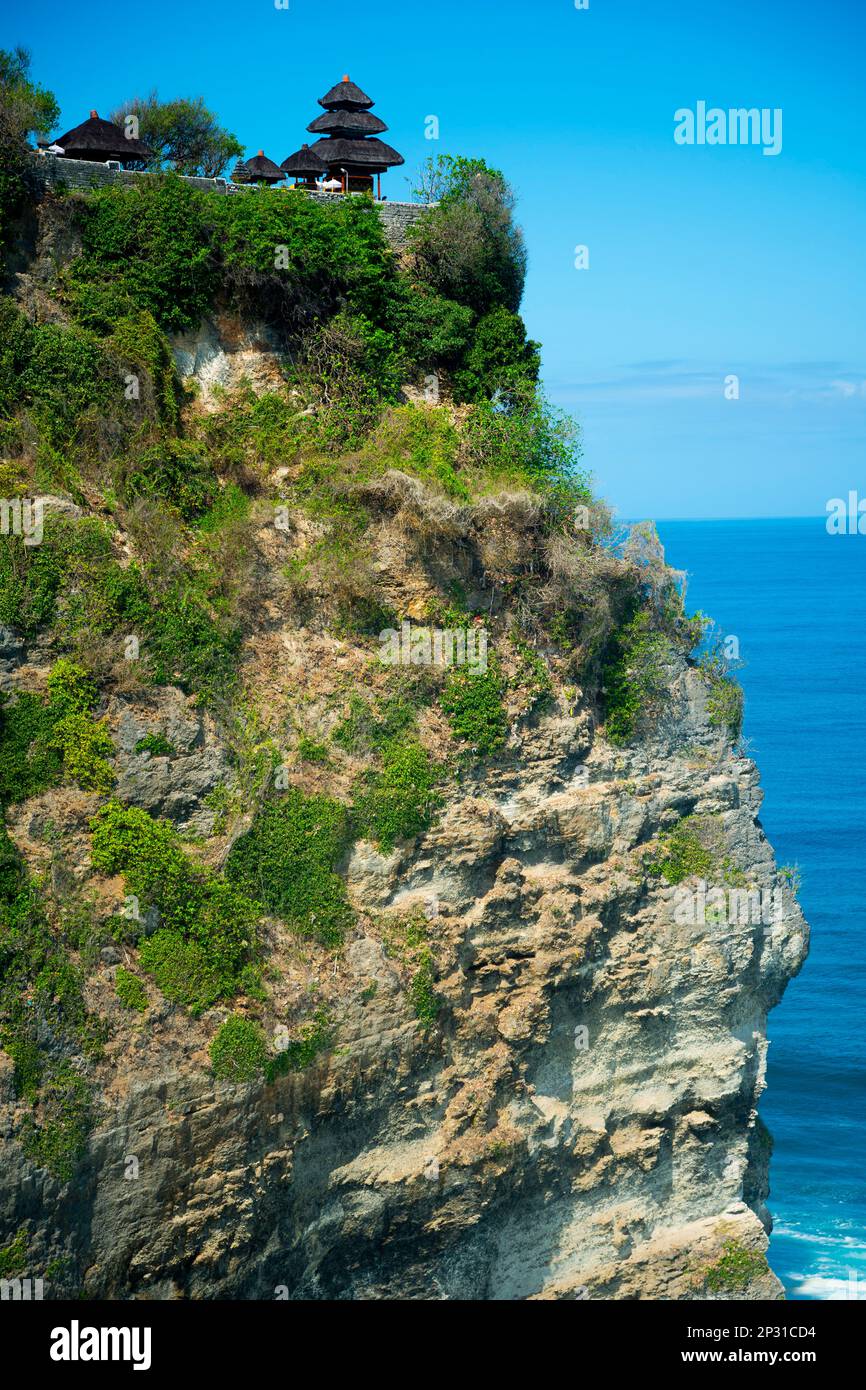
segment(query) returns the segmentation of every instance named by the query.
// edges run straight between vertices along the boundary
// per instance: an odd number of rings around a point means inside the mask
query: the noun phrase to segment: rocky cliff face
[[[134,488],[117,459],[128,423],[90,430],[90,457],[67,494],[44,499],[46,515],[69,527],[34,556],[6,533],[5,604],[22,622],[0,628],[0,728],[22,765],[64,722],[44,701],[58,657],[73,653],[94,677],[74,728],[91,746],[87,773],[74,745],[15,779],[0,762],[7,842],[0,843],[0,902],[17,903],[19,859],[45,903],[0,929],[0,1273],[44,1278],[46,1297],[242,1299],[778,1299],[782,1288],[765,1263],[770,1139],[756,1112],[765,1077],[766,1017],[805,958],[808,929],[760,827],[758,772],[733,739],[717,685],[686,655],[680,597],[649,551],[642,564],[616,553],[598,516],[562,517],[562,499],[502,482],[502,454],[489,474],[457,448],[469,408],[410,390],[358,452],[337,458],[293,433],[295,416],[328,415],[327,391],[306,408],[285,385],[275,330],[224,306],[171,342],[177,369],[197,387],[152,417],[170,347],[141,356],[141,424],[155,440]],[[275,915],[263,916],[255,946],[256,986],[240,974],[195,1018],[142,962],[142,944],[160,928],[160,905],[143,901],[135,933],[128,931],[129,883],[94,856],[94,818],[109,797],[160,820],[156,831],[214,887],[239,841],[284,792],[352,814],[383,772],[382,743],[339,737],[352,723],[413,746],[421,774],[435,777],[436,814],[418,816],[399,764],[388,809],[402,808],[398,834],[357,821],[336,870],[352,908],[341,944]],[[377,632],[389,623],[483,625],[498,679],[481,714],[506,731],[484,754],[447,712],[448,672],[384,667]],[[61,331],[71,312],[57,274],[81,250],[74,197],[28,211],[9,282],[28,319]],[[652,708],[617,740],[604,699],[605,652],[619,641],[619,680],[631,700],[633,615],[648,616]],[[294,1063],[239,1084],[215,1078],[211,1045],[229,1014],[261,1029],[274,1063],[290,1041]],[[18,495],[44,489],[26,402],[11,480]],[[214,615],[228,614],[241,636],[230,696],[214,699],[227,666]],[[91,1112],[85,1140],[65,1112],[86,1085]],[[109,367],[128,369],[129,344],[113,345]],[[141,662],[124,655],[131,630],[141,637]],[[203,501],[192,485],[215,456]],[[424,689],[395,687],[395,675],[418,676]],[[144,678],[148,641],[160,657]],[[191,478],[184,516],[174,506]]]
[[[553,700],[543,712],[515,714],[505,751],[493,763],[472,764],[451,784],[435,825],[387,854],[361,839],[343,867],[357,920],[342,951],[297,941],[279,922],[269,924],[271,959],[279,966],[265,1009],[268,1029],[308,1015],[312,999],[335,1019],[333,1046],[298,1073],[242,1085],[213,1081],[205,1048],[224,1009],[193,1020],[150,988],[149,1012],[131,1022],[112,992],[124,948],[103,950],[87,1002],[110,1021],[111,1040],[96,1068],[97,1121],[72,1183],[33,1167],[14,1140],[17,1102],[4,1061],[0,1192],[3,1231],[28,1230],[30,1272],[52,1268],[55,1296],[75,1290],[103,1298],[656,1299],[781,1297],[781,1287],[764,1262],[769,1139],[756,1113],[764,1083],[767,1015],[805,958],[806,928],[756,818],[760,805],[757,768],[729,747],[707,714],[707,685],[685,658],[670,658],[664,710],[650,733],[627,748],[613,748],[600,736],[589,700],[553,667]],[[122,798],[172,819],[186,833],[215,834],[206,796],[225,774],[227,755],[216,726],[177,691],[116,696],[107,705]],[[369,643],[339,640],[306,627],[280,597],[278,572],[289,542],[265,525],[258,535],[258,628],[247,639],[247,681],[265,695],[274,728],[302,696],[308,716],[352,673],[374,684],[378,677]],[[730,881],[777,892],[776,921],[677,921],[677,891],[646,868],[659,836],[683,822],[711,826]],[[34,871],[48,871],[43,824],[49,819],[63,847],[67,875],[95,892],[104,914],[117,909],[123,884],[90,874],[88,821],[100,799],[92,792],[50,792],[14,810],[9,828]],[[377,537],[379,560],[407,612],[424,591],[424,569],[405,560],[405,539],[384,518]],[[426,1023],[412,1006],[413,952],[405,924],[422,920],[432,949],[436,1021]],[[7,683],[39,687],[39,655],[8,638]],[[134,751],[142,729],[160,726],[176,750],[172,760]],[[424,716],[422,736],[429,747],[447,752],[448,733],[432,712]],[[340,773],[296,767],[291,780],[316,790]],[[204,852],[214,863],[224,857],[232,833],[219,831]]]

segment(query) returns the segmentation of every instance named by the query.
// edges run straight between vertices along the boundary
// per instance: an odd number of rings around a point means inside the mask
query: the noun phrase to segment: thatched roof
[[[369,109],[374,103],[356,84],[352,83],[348,75],[344,75],[342,81],[336,85],[319,100],[319,104],[326,109]]]
[[[280,167],[287,175],[321,175],[327,171],[327,167],[323,160],[305,143],[300,150],[288,157],[281,163]]]
[[[238,184],[247,183],[251,182],[249,173],[245,161],[238,161],[233,170],[231,176],[231,182]]]
[[[94,109],[86,121],[68,131],[54,142],[62,148],[66,157],[99,160],[115,159],[121,162],[130,161],[151,161],[154,157],[153,152],[140,140],[127,138],[123,128],[99,117]]]
[[[359,135],[380,134],[388,129],[387,125],[376,116],[367,111],[355,110],[327,111],[307,125],[307,130],[316,134],[325,134],[355,136]]]
[[[312,146],[313,152],[323,159],[329,168],[341,166],[362,166],[368,172],[383,171],[390,167],[404,164],[404,158],[389,145],[376,138],[359,139],[337,138],[322,138]]]
[[[245,162],[245,167],[251,181],[258,182],[262,181],[269,182],[276,182],[284,178],[284,172],[260,150],[257,154]]]

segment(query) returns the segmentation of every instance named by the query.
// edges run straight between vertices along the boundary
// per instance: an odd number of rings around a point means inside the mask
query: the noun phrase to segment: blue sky
[[[265,0],[134,6],[84,0],[71,20],[69,6],[3,0],[3,46],[22,42],[32,49],[36,76],[59,95],[63,129],[155,86],[164,97],[201,94],[248,147],[280,160],[300,145],[319,96],[346,71],[369,92],[407,164],[384,180],[390,198],[407,196],[406,177],[432,151],[481,155],[504,170],[517,191],[531,261],[524,310],[530,333],[544,345],[544,380],[552,399],[573,412],[583,427],[585,459],[601,490],[625,517],[822,515],[827,498],[866,488],[866,83],[866,7],[858,0],[734,0],[703,6],[636,0],[593,0],[580,12],[572,0],[290,0],[286,11]],[[673,141],[674,112],[703,100],[710,106],[782,109],[783,150],[773,158],[753,146],[679,146]],[[425,117],[439,117],[440,140],[425,141]],[[590,269],[574,269],[575,246],[588,245]],[[725,400],[724,380],[739,376],[740,399]]]

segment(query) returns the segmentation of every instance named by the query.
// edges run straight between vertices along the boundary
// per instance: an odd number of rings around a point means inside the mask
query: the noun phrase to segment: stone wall
[[[41,154],[33,156],[36,181],[44,187],[60,187],[77,190],[86,190],[114,183],[132,184],[150,174],[134,171],[113,169],[102,163]],[[427,209],[428,204],[395,202],[383,200],[375,203],[383,224],[387,239],[396,250],[405,246],[409,229]],[[257,192],[251,185],[234,184],[224,179],[183,176],[185,182],[198,189],[229,195]],[[321,203],[343,198],[343,194],[317,191],[302,194]]]

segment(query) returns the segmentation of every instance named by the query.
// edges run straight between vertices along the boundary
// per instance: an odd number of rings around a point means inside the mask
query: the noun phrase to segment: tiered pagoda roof
[[[310,147],[334,175],[345,169],[357,174],[370,175],[404,163],[403,157],[392,147],[376,137],[387,129],[385,123],[369,113],[374,101],[346,76],[318,101],[326,113],[315,119],[307,128],[311,133],[323,135]]]

